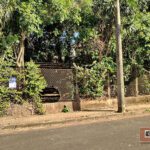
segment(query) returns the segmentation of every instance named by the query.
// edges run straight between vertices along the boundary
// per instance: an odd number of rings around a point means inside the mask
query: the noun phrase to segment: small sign
[[[9,80],[9,88],[12,89],[16,89],[17,87],[17,81],[16,77],[11,77]]]
[[[150,128],[141,128],[140,131],[140,141],[143,142],[150,142]]]

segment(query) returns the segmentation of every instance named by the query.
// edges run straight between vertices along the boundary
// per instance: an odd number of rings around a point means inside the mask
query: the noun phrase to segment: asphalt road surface
[[[22,132],[14,134],[8,135],[1,135],[0,138],[0,150],[150,150],[150,143],[145,144],[141,143],[139,137],[140,133],[139,131],[141,127],[150,127],[150,116],[146,117],[127,119],[115,121],[105,122],[94,123],[90,124],[73,126],[54,129],[37,130],[31,131]]]

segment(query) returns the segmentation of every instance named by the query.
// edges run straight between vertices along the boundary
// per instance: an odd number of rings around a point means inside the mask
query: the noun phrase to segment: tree
[[[18,24],[19,40],[20,39],[19,49],[17,59],[17,66],[20,67],[24,67],[24,58],[25,48],[24,44],[26,37],[32,33],[39,33],[40,29],[40,25],[42,24],[41,13],[40,9],[41,9],[42,2],[41,0],[37,2],[36,0],[30,0],[26,1],[22,1],[17,4],[16,9],[17,16],[15,17],[19,20],[16,21]]]
[[[117,12],[116,16],[117,20],[116,29],[117,49],[117,55],[116,53],[117,57],[117,89],[118,105],[118,112],[124,112],[125,110],[124,94],[124,81],[123,66],[123,61],[122,46],[121,31],[121,25],[120,10],[120,1],[118,0],[116,0],[116,6]]]
[[[39,0],[41,1],[33,0],[1,0],[0,3],[1,10],[0,19],[0,54],[2,57],[8,55],[12,57],[11,62],[15,63],[16,60],[18,67],[24,66],[24,54],[25,56],[25,61],[32,59],[37,62],[41,61],[46,62],[53,62],[53,58],[58,58],[58,62],[68,63],[72,47],[76,52],[77,56],[75,60],[76,65],[88,69],[94,69],[96,74],[99,72],[98,66],[104,63],[105,68],[102,72],[103,74],[109,74],[111,84],[115,84],[116,76],[116,59],[115,30],[115,5],[113,0],[105,1],[107,0],[84,0],[80,1],[76,0]],[[149,70],[149,65],[147,65],[149,60],[149,19],[149,13],[148,0],[127,0],[125,1],[121,0],[122,32],[124,65],[125,77],[124,75],[125,83],[127,84],[136,78],[134,76],[139,76],[141,72]],[[107,77],[106,75],[103,83],[103,87],[107,82]],[[132,76],[135,69],[138,70],[136,75]],[[108,71],[109,66],[113,66],[112,71]],[[95,76],[99,79],[103,78],[100,76]],[[107,58],[112,61],[104,61]],[[104,73],[106,69],[108,72]]]

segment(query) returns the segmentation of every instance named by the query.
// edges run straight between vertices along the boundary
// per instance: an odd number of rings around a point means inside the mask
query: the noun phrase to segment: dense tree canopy
[[[116,65],[116,48],[115,39],[116,9],[114,0],[0,0],[0,53],[1,57],[19,67],[24,67],[24,57],[26,62],[32,59],[36,62],[53,62],[56,58],[59,63],[69,63],[71,59],[71,55],[75,50],[76,54],[75,63],[79,70],[85,73],[84,76],[80,75],[80,83],[82,88],[87,87],[86,90],[82,90],[83,93],[99,93],[98,95],[102,94],[102,87],[105,83],[108,72],[113,79],[115,75]],[[121,0],[122,31],[124,60],[125,81],[129,82],[145,71],[149,71],[150,49],[150,4],[149,0]],[[87,83],[84,78],[86,75],[89,76],[93,75]],[[137,70],[137,74],[133,75],[134,70]],[[91,69],[91,71],[84,70],[86,69]],[[94,81],[100,81],[96,84]]]

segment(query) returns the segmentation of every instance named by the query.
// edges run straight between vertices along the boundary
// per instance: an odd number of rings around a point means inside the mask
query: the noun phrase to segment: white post
[[[116,52],[117,60],[117,91],[118,107],[118,112],[125,112],[125,108],[124,95],[124,82],[123,67],[123,60],[122,47],[121,32],[121,25],[120,10],[120,5],[119,0],[116,0],[116,4],[117,16],[116,34],[117,42],[117,54]]]

